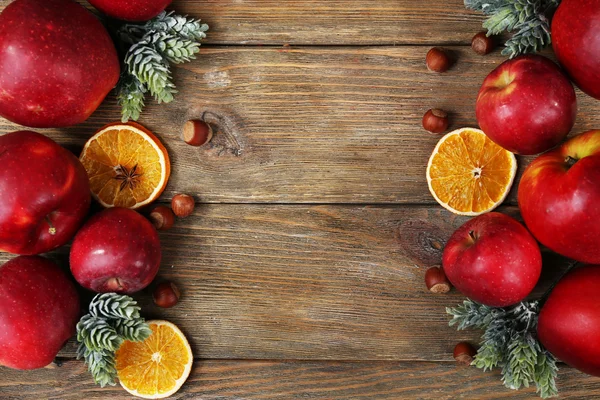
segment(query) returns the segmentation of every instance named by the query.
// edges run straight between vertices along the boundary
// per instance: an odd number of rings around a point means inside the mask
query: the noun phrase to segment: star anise
[[[121,191],[128,187],[132,190],[138,182],[138,178],[144,174],[137,172],[137,164],[132,167],[129,171],[126,166],[120,165],[114,168],[117,175],[113,178],[120,181],[121,181],[120,187],[120,191]]]

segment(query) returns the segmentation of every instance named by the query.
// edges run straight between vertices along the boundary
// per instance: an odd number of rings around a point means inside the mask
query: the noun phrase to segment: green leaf
[[[557,374],[556,359],[542,347],[536,337],[539,309],[539,301],[526,301],[508,308],[498,308],[485,306],[467,299],[460,306],[453,308],[447,308],[447,313],[453,316],[449,325],[456,325],[458,330],[468,328],[476,328],[484,330],[480,347],[472,365],[485,371],[498,367],[502,369],[502,380],[507,387],[517,389],[535,384],[541,397],[545,398],[555,396],[557,392],[555,380]]]
[[[177,92],[172,81],[172,77],[169,63],[177,64],[193,60],[200,49],[200,41],[205,38],[208,25],[202,24],[200,20],[178,15],[173,12],[163,12],[155,18],[143,24],[123,24],[116,33],[121,41],[130,46],[125,57],[126,71],[123,75],[117,87],[118,101],[122,109],[122,121],[126,122],[130,119],[137,120],[144,106],[145,93],[150,92],[159,103],[170,103]]]
[[[92,351],[103,350],[116,351],[124,340],[119,336],[116,331],[105,319],[95,317],[89,314],[87,314],[81,318],[77,325],[77,340],[85,345],[85,347]]]
[[[173,100],[173,94],[177,92],[173,83],[169,65],[160,53],[152,47],[152,45],[143,40],[131,47],[125,59],[125,62],[128,68],[128,72],[136,78],[149,89],[149,91],[159,103],[163,102],[168,103]]]
[[[172,63],[177,64],[191,61],[200,50],[200,43],[190,40],[182,38],[174,34],[163,32],[150,32],[147,37],[147,42],[153,46],[165,59]]]
[[[473,301],[467,298],[460,306],[452,308],[448,307],[446,309],[447,314],[454,316],[449,323],[450,326],[457,325],[457,330],[462,330],[468,328],[477,328],[481,329],[487,327],[492,320],[498,316],[499,311],[492,308]]]
[[[465,7],[487,14],[489,18],[483,23],[483,27],[488,31],[488,35],[495,35],[505,32],[516,32],[505,44],[506,48],[501,53],[512,58],[521,54],[536,52],[551,44],[550,23],[549,18],[560,4],[560,0],[465,0]]]
[[[117,333],[123,338],[130,341],[137,342],[144,341],[152,334],[151,330],[144,320],[125,320],[121,319],[115,321],[113,325]]]
[[[176,15],[172,10],[171,12],[163,12],[146,24],[145,29],[149,31],[165,32],[177,35],[184,39],[199,41],[200,40],[206,38],[206,32],[209,28],[207,24],[201,24],[199,19],[188,18],[187,16]]]
[[[103,293],[95,296],[89,306],[89,311],[92,316],[97,317],[101,317],[115,319],[140,319],[140,308],[135,300],[128,296],[115,293]]]
[[[137,121],[145,105],[144,102],[146,90],[145,86],[134,76],[130,75],[127,71],[122,75],[117,85],[117,99],[122,111],[122,122],[126,122],[131,119]]]
[[[555,357],[547,351],[542,351],[538,355],[535,371],[534,379],[536,383],[537,391],[542,398],[558,397],[558,390],[555,382],[558,372],[557,361]]]
[[[77,353],[77,359],[83,359],[88,366],[88,370],[91,374],[96,384],[99,384],[102,388],[107,385],[114,386],[116,385],[117,372],[114,359],[115,359],[114,352],[103,350],[95,351],[89,350],[83,343],[79,345]]]

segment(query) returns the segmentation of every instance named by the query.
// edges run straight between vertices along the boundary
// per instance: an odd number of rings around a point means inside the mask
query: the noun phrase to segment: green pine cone
[[[153,45],[156,50],[170,62],[176,64],[190,61],[196,57],[194,55],[200,51],[200,44],[197,42],[185,39],[173,34],[162,32],[152,32],[148,34],[147,41],[148,43]]]
[[[88,349],[93,351],[107,349],[105,350],[115,351],[122,344],[123,340],[117,333],[115,329],[104,319],[95,317],[87,313],[78,323],[77,326],[77,340],[85,345]]]
[[[168,103],[173,100],[173,94],[177,92],[173,83],[168,63],[163,58],[161,54],[145,41],[141,41],[131,47],[125,59],[129,73],[134,76],[143,84],[148,88],[150,92],[160,104],[162,102]]]
[[[122,122],[126,122],[131,119],[137,122],[145,104],[144,102],[145,98],[146,89],[142,83],[135,77],[126,72],[122,74],[117,86],[117,99],[122,111]]]
[[[113,325],[115,330],[120,336],[126,340],[137,342],[143,341],[147,339],[152,333],[152,332],[148,325],[143,319],[133,320],[125,320],[121,319],[115,321]]]
[[[114,359],[115,359],[114,352],[104,350],[96,351],[92,351],[86,348],[82,342],[78,349],[77,359],[83,358],[88,367],[88,370],[91,374],[96,384],[98,384],[102,387],[108,385],[112,386],[116,385],[117,372]]]
[[[179,35],[181,38],[198,41],[207,37],[205,32],[209,29],[208,24],[201,24],[199,18],[198,20],[175,14],[172,10],[171,12],[163,12],[145,25],[145,29],[148,31],[164,32]]]
[[[128,296],[115,293],[102,293],[96,295],[91,302],[89,306],[89,311],[92,316],[116,319],[137,319],[141,318],[139,313],[140,309],[135,300]]]

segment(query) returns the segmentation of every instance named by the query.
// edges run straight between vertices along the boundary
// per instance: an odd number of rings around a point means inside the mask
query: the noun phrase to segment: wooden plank
[[[354,0],[307,0],[300,2],[295,1],[261,0],[175,0],[169,9],[198,18],[209,24],[210,30],[206,42],[214,44],[241,44],[280,45],[286,43],[302,45],[389,45],[412,44],[469,44],[473,35],[481,29],[482,15],[465,9],[462,0],[435,1],[389,0],[368,1]],[[8,4],[10,0],[0,0],[0,11]],[[92,9],[84,0],[77,1]]]
[[[200,17],[211,26],[208,42],[223,44],[281,44],[326,45],[330,44],[351,45],[447,44],[470,43],[473,34],[481,30],[482,15],[466,10],[462,0],[437,1],[389,0],[368,1],[352,0],[312,0],[304,1],[252,0],[241,1],[235,0],[184,0],[174,2],[174,9],[186,14]]]
[[[466,218],[454,216],[440,207],[382,207],[259,205],[202,205],[194,215],[178,222],[174,229],[161,234],[164,257],[159,279],[176,281],[182,292],[181,302],[173,309],[160,309],[152,304],[149,290],[136,294],[147,317],[171,320],[183,329],[190,339],[196,358],[272,359],[385,360],[452,360],[452,348],[460,340],[478,341],[481,331],[458,332],[449,326],[444,307],[460,304],[464,297],[455,291],[447,295],[435,295],[427,292],[423,282],[424,273],[429,266],[439,264],[444,243],[451,234]],[[564,262],[549,256],[538,294],[559,274]],[[72,343],[60,354],[73,357],[75,347]],[[64,250],[56,256],[66,266],[68,257]],[[516,209],[505,210],[514,216]]]
[[[158,134],[165,142],[173,162],[172,174],[165,199],[178,192],[194,193],[201,202],[356,203],[434,204],[425,180],[426,163],[440,136],[427,134],[421,127],[422,114],[429,108],[438,106],[451,112],[452,128],[476,125],[474,106],[480,84],[489,71],[504,59],[497,54],[482,58],[463,46],[452,48],[459,61],[450,72],[443,74],[428,73],[424,65],[425,47],[313,48],[204,48],[198,61],[176,68],[175,79],[180,91],[175,102],[168,105],[149,105],[141,121]],[[76,151],[93,132],[106,123],[120,118],[114,97],[110,97],[96,114],[86,123],[74,128],[42,131]],[[196,148],[186,145],[180,138],[181,127],[188,118],[203,117],[214,125],[216,136],[206,148]],[[580,112],[574,133],[600,126],[596,100],[580,94]],[[20,128],[2,119],[0,133]],[[514,203],[516,189],[509,200]]]
[[[482,400],[503,399],[536,399],[535,389],[508,390],[501,384],[499,372],[484,372],[472,367],[460,367],[452,363],[396,362],[343,362],[251,361],[199,360],[195,363],[188,381],[172,399],[225,400],[254,399],[303,399],[310,398],[334,400],[361,399],[474,399]],[[58,368],[32,371],[16,371],[1,367],[0,397],[6,400],[48,399],[57,400],[80,400],[85,392],[85,399],[133,399],[120,386],[100,388],[93,383],[82,362],[67,360]],[[562,399],[580,399],[600,396],[600,383],[598,379],[564,366],[560,369],[558,383]]]

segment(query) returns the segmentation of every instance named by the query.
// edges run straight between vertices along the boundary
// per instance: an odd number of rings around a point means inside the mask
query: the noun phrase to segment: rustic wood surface
[[[183,400],[298,399],[357,400],[388,399],[474,399],[481,400],[504,399],[536,399],[535,388],[511,390],[500,385],[500,374],[496,372],[483,372],[473,368],[459,367],[446,363],[408,362],[375,362],[371,361],[351,362],[330,361],[324,362],[241,360],[197,360],[194,364],[190,377],[183,389],[171,398]],[[37,399],[60,400],[107,399],[118,400],[135,399],[118,386],[99,390],[90,380],[84,365],[79,361],[66,360],[61,362],[61,366],[50,369],[24,372],[3,370],[0,386],[3,400]],[[597,390],[597,379],[569,368],[564,368],[559,371],[558,385],[561,392],[561,399],[592,399]]]
[[[458,60],[454,68],[444,74],[434,74],[427,71],[423,60],[429,47],[306,47],[298,48],[216,47],[204,48],[197,61],[176,68],[175,79],[180,91],[175,101],[167,105],[150,104],[140,121],[161,136],[173,161],[172,175],[164,198],[180,192],[195,194],[201,202],[236,203],[282,203],[435,204],[426,185],[425,170],[429,157],[439,138],[423,130],[420,120],[427,109],[436,107],[448,110],[452,118],[451,128],[477,126],[474,105],[479,87],[485,76],[504,59],[498,52],[485,58],[474,54],[469,47],[451,47]],[[41,130],[78,152],[87,138],[100,127],[120,117],[115,98],[111,97],[87,123],[69,129]],[[203,116],[214,125],[216,136],[206,148],[195,148],[187,145],[179,138],[186,119]],[[600,126],[600,117],[595,100],[578,92],[580,110],[574,134]],[[0,124],[1,131],[23,129],[4,120]],[[520,158],[521,170],[531,158]],[[516,186],[508,201],[515,204]]]
[[[161,136],[172,159],[172,178],[161,201],[166,202],[177,192],[193,193],[200,203],[194,215],[178,222],[175,228],[161,234],[164,260],[158,280],[174,280],[182,290],[182,302],[174,309],[160,310],[151,303],[149,289],[136,295],[147,317],[165,318],[179,325],[190,339],[196,359],[190,379],[174,399],[284,399],[307,398],[340,399],[456,399],[535,398],[535,390],[510,391],[502,386],[499,374],[455,366],[450,351],[459,340],[477,341],[478,333],[448,328],[444,307],[458,304],[464,297],[454,291],[447,295],[432,295],[425,290],[422,278],[427,267],[439,264],[444,241],[466,218],[454,216],[435,204],[425,183],[425,165],[439,136],[428,134],[419,126],[423,113],[432,106],[450,110],[451,127],[476,126],[474,103],[481,80],[504,59],[498,50],[484,58],[473,53],[468,45],[473,34],[480,30],[482,16],[464,9],[462,0],[439,1],[385,0],[370,1],[348,0],[175,0],[173,9],[204,19],[212,28],[197,61],[174,68],[174,78],[180,92],[173,103],[159,106],[150,101],[140,122]],[[0,368],[0,399],[130,399],[122,389],[95,387],[82,362],[74,360],[75,343],[69,342],[60,354],[61,367],[25,372]],[[112,94],[88,122],[74,128],[39,130],[77,153],[94,130],[121,117]],[[600,395],[600,381],[562,365],[559,384],[562,398],[590,398]],[[207,148],[196,149],[185,145],[179,137],[184,122],[191,117],[205,117],[217,133]],[[423,58],[431,45],[446,45],[458,62],[449,72],[440,75],[427,72]],[[600,126],[597,103],[578,91],[579,113],[574,133]],[[541,294],[568,262],[545,251],[543,276],[533,296]],[[517,217],[516,186],[502,211]],[[48,255],[67,268],[67,247]],[[0,118],[0,133],[24,129]],[[532,158],[520,158],[520,172]],[[13,256],[0,254],[1,263]],[[0,11],[10,1],[0,0]]]

